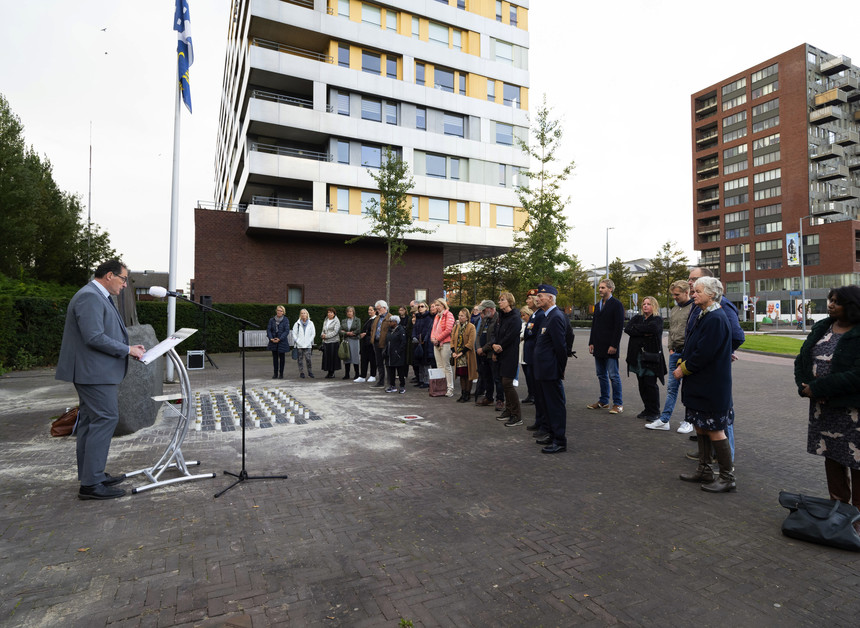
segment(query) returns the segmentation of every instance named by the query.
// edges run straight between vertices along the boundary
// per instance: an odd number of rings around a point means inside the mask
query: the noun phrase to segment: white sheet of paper
[[[183,328],[178,330],[157,345],[147,350],[140,360],[143,363],[147,365],[195,333],[198,330],[191,328]]]

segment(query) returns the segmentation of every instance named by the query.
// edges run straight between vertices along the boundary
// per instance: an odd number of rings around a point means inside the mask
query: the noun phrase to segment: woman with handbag
[[[697,434],[699,464],[694,474],[680,474],[680,480],[701,483],[701,490],[714,493],[733,491],[736,487],[731,448],[726,433],[727,427],[732,424],[734,416],[732,408],[732,331],[728,318],[720,304],[724,287],[715,277],[699,277],[693,285],[692,296],[700,311],[693,322],[686,339],[684,349],[673,376],[681,381],[681,398],[685,408],[685,420],[693,425]],[[712,446],[719,464],[719,476],[715,477],[710,465]]]
[[[460,378],[461,390],[461,396],[455,401],[463,403],[468,402],[471,396],[471,382],[477,378],[477,365],[474,348],[476,333],[476,329],[470,321],[470,311],[463,307],[458,314],[458,323],[454,325],[452,332],[452,359],[454,363],[455,375]]]
[[[290,320],[286,317],[284,305],[277,305],[275,316],[270,319],[267,328],[267,337],[269,341],[266,349],[272,352],[273,366],[273,379],[283,379],[283,374],[285,362],[286,354],[290,349],[287,339],[290,331]]]
[[[659,304],[654,297],[648,296],[643,299],[641,313],[633,317],[623,329],[629,337],[626,360],[628,376],[632,372],[637,375],[639,393],[645,408],[637,417],[652,422],[660,416],[660,396],[657,380],[664,384],[667,368],[662,349],[663,320],[659,313]],[[668,423],[664,429],[669,429]]]
[[[431,333],[431,341],[433,345],[437,368],[442,368],[445,373],[447,386],[446,397],[453,397],[453,369],[450,361],[451,355],[451,333],[454,323],[453,315],[449,310],[447,302],[440,297],[432,303],[431,313],[435,314],[433,321]]]
[[[414,385],[419,388],[429,389],[429,376],[428,371],[432,353],[430,338],[432,332],[433,318],[425,301],[418,301],[417,306],[416,320],[413,326],[411,343],[413,347],[413,359],[418,377],[418,383]]]
[[[309,312],[305,309],[300,309],[300,319],[293,325],[293,333],[295,345],[297,352],[297,362],[300,378],[305,378],[305,365],[308,372],[308,377],[314,378],[312,371],[312,353],[315,336],[315,327],[313,322],[309,318]]]
[[[518,373],[520,353],[519,348],[522,325],[519,310],[515,308],[516,303],[513,295],[509,292],[502,292],[498,298],[499,315],[495,325],[495,331],[493,335],[492,358],[497,364],[505,399],[503,412],[496,419],[501,420],[507,420],[504,426],[511,427],[522,425],[521,407],[518,393],[513,383]]]
[[[860,508],[860,371],[860,287],[852,285],[832,289],[828,295],[828,317],[814,324],[795,361],[795,379],[800,396],[810,398],[807,452],[824,457],[826,478],[831,499],[849,503]],[[855,526],[860,534],[860,521]]]
[[[339,350],[339,354],[344,363],[345,370],[345,374],[342,379],[346,380],[350,378],[350,365],[354,365],[355,377],[359,377],[360,353],[360,348],[359,337],[361,333],[361,322],[355,315],[355,308],[349,305],[346,310],[346,318],[341,321],[340,334],[341,346]],[[347,350],[343,349],[345,342]],[[348,356],[343,354],[348,352]]]
[[[375,351],[372,345],[372,337],[373,327],[376,321],[377,314],[374,306],[368,306],[368,319],[363,326],[359,335],[360,355],[360,361],[361,371],[358,376],[353,381],[356,383],[375,382],[377,368]],[[368,375],[368,366],[370,367],[369,376]]]
[[[327,309],[326,319],[324,319],[321,334],[323,354],[322,363],[322,370],[327,372],[326,379],[334,378],[334,372],[341,369],[341,360],[338,353],[339,347],[341,323],[337,318],[335,309],[332,306]]]

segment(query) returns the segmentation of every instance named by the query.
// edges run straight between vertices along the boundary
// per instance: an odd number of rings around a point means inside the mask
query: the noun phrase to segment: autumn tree
[[[612,295],[619,299],[627,310],[630,306],[630,296],[637,291],[637,283],[628,267],[617,257],[609,265],[609,278],[615,283],[615,288]]]
[[[364,208],[365,216],[370,223],[370,228],[363,234],[346,241],[349,245],[368,237],[379,237],[386,243],[387,264],[386,271],[386,301],[390,303],[391,271],[391,264],[402,264],[402,258],[408,248],[403,238],[413,233],[433,233],[433,229],[422,227],[413,222],[411,206],[408,202],[409,193],[414,183],[406,163],[387,146],[379,170],[369,169],[369,173],[376,183],[379,190],[379,199],[371,199]]]
[[[676,242],[668,241],[663,245],[654,258],[650,260],[651,267],[639,283],[639,289],[643,296],[653,295],[661,302],[661,306],[671,307],[672,302],[670,286],[674,281],[688,279],[688,260],[683,251],[677,248]]]
[[[559,293],[557,303],[563,308],[570,307],[574,310],[578,310],[582,313],[586,312],[589,305],[593,303],[593,285],[577,256],[573,255],[569,264],[561,269],[558,287]]]

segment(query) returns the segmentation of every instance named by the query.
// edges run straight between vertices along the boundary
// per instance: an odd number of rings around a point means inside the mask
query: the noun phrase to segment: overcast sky
[[[532,0],[529,13],[531,90],[530,101],[533,111],[544,95],[564,127],[563,154],[578,165],[568,184],[569,248],[587,266],[604,264],[607,226],[610,259],[652,257],[666,240],[675,240],[694,262],[691,207],[690,94],[806,41],[832,54],[860,57],[855,19],[841,19],[828,12],[816,16],[809,2],[788,1],[772,3],[726,0],[716,5],[682,0],[621,1],[600,4],[576,0]],[[55,180],[66,191],[79,193],[87,205],[89,140],[92,121],[92,220],[109,231],[113,245],[132,269],[167,271],[176,65],[176,35],[172,28],[174,0],[120,1],[0,0],[0,90],[24,125],[27,142],[53,162]],[[195,57],[191,71],[193,116],[182,110],[179,289],[193,276],[193,210],[198,200],[213,200],[214,156],[230,0],[190,0]]]

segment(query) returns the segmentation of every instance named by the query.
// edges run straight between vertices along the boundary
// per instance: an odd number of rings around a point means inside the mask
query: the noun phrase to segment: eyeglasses
[[[128,275],[123,276],[121,275],[114,275],[115,277],[120,279],[124,285],[128,283]]]

